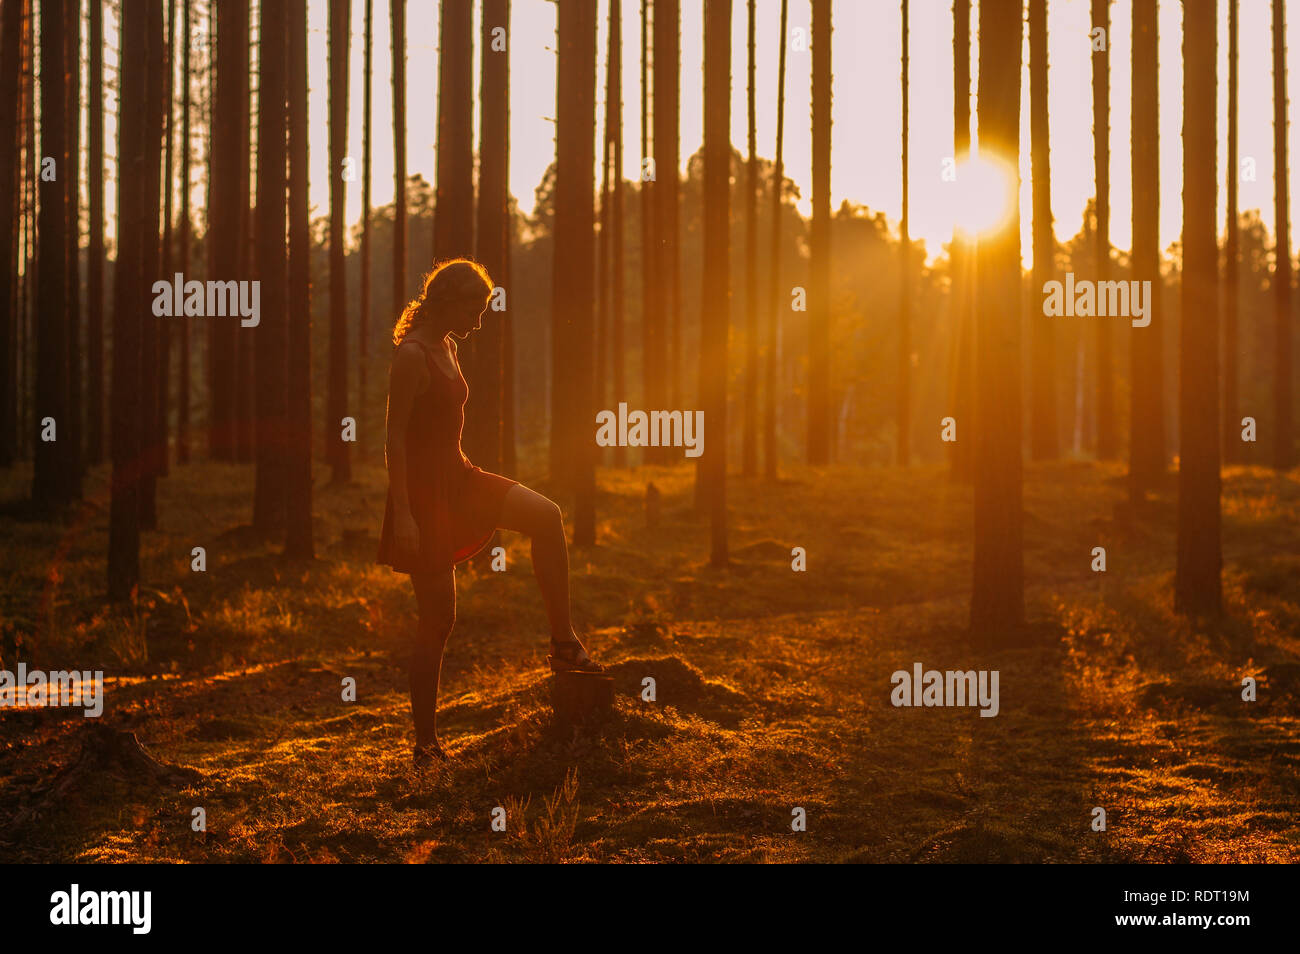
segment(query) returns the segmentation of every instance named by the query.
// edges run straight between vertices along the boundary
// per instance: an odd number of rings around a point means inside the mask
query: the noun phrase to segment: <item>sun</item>
[[[986,156],[974,155],[956,165],[957,196],[953,212],[955,229],[968,238],[976,238],[994,230],[1008,221],[1014,209],[1016,181],[1015,171],[1009,166]]]

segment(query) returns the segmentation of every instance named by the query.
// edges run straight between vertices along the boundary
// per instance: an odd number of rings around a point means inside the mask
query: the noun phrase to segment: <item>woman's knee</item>
[[[531,537],[554,535],[556,533],[563,534],[563,519],[562,512],[556,502],[521,485],[511,490],[507,497],[507,505],[503,513],[503,528],[525,533]]]

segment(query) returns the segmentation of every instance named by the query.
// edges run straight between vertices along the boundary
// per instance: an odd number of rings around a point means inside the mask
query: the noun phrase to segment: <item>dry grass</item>
[[[102,668],[112,678],[105,719],[136,732],[160,758],[204,773],[193,789],[165,791],[107,778],[1,836],[0,859],[106,861],[1293,861],[1300,858],[1300,636],[1300,485],[1262,470],[1227,470],[1224,491],[1226,620],[1210,627],[1172,614],[1173,499],[1166,493],[1134,516],[1122,507],[1121,472],[1094,464],[1065,463],[1027,468],[1026,572],[1032,629],[994,648],[972,648],[965,633],[970,561],[970,492],[935,469],[796,469],[779,484],[731,483],[733,566],[722,572],[706,565],[708,527],[690,511],[692,468],[600,474],[600,545],[571,553],[578,623],[616,678],[618,706],[608,723],[573,734],[551,724],[543,620],[524,540],[506,533],[507,573],[476,563],[459,573],[460,620],[444,668],[440,732],[455,760],[420,777],[409,768],[411,736],[401,649],[415,610],[406,579],[371,564],[384,488],[381,471],[363,469],[351,488],[317,487],[318,561],[288,564],[244,531],[252,473],[222,464],[178,468],[159,488],[163,529],[145,536],[145,586],[133,606],[106,610],[101,600],[107,515],[101,474],[82,512],[56,527],[2,516],[0,661],[44,668]],[[0,829],[77,750],[85,719],[66,711],[0,712]],[[919,660],[929,668],[1001,670],[1001,715],[982,720],[974,709],[892,708],[890,674]],[[664,492],[663,523],[648,531],[640,507],[647,477]],[[1259,677],[1259,702],[1241,702],[1240,680]],[[1107,547],[1108,573],[1090,572],[1092,546]],[[208,572],[189,572],[191,547],[207,548]],[[791,547],[807,548],[808,572],[791,572]],[[1107,808],[1108,831],[1090,830],[1093,807]],[[17,472],[0,491],[15,498],[29,478]],[[790,831],[793,808],[807,810],[808,832]],[[343,677],[356,678],[358,701],[342,702]],[[207,832],[191,831],[193,807],[206,809]],[[643,677],[656,679],[657,701],[641,701]],[[506,809],[506,832],[491,830],[494,808]]]

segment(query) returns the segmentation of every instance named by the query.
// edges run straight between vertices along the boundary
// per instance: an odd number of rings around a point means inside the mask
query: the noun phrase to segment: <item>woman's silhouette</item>
[[[411,703],[416,732],[415,762],[420,766],[445,757],[436,732],[437,695],[443,652],[455,620],[455,565],[477,553],[500,527],[530,536],[533,567],[544,601],[551,631],[550,665],[553,670],[599,671],[572,629],[569,602],[567,549],[561,512],[554,502],[507,478],[481,470],[466,458],[460,446],[468,388],[459,366],[455,341],[478,329],[493,287],[486,269],[464,258],[439,263],[426,277],[421,295],[406,306],[394,329],[387,416],[386,459],[389,487],[377,562],[410,574],[418,605],[418,628],[410,662]]]

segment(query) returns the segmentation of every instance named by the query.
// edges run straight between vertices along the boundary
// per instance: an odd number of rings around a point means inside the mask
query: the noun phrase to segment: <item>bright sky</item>
[[[901,208],[900,8],[890,0],[839,0],[833,8],[833,87],[832,206],[847,198],[898,219]],[[952,24],[950,0],[911,0],[911,229],[933,255],[952,233],[953,184],[940,179],[944,158],[952,154]],[[1078,232],[1085,203],[1094,194],[1089,0],[1048,0],[1053,209],[1058,239]],[[510,188],[526,211],[554,151],[555,5],[551,0],[512,0]],[[1270,4],[1264,0],[1242,0],[1240,7],[1240,155],[1254,160],[1256,180],[1240,182],[1240,209],[1259,208],[1269,229],[1273,225],[1272,74]],[[435,171],[438,26],[438,0],[409,0],[407,6],[408,170],[433,181]],[[1181,227],[1181,3],[1165,0],[1160,3],[1161,243],[1176,241]],[[1111,238],[1116,248],[1129,248],[1131,223],[1129,126],[1131,57],[1131,0],[1111,3]],[[374,113],[373,202],[379,206],[392,201],[390,23],[387,0],[374,0],[373,107]],[[327,2],[309,2],[311,101],[311,198],[317,215],[327,206]],[[801,212],[810,212],[811,163],[809,98],[811,53],[791,51],[787,63],[785,154],[787,172],[802,189]],[[681,146],[682,163],[702,142],[702,0],[682,0]],[[757,0],[757,125],[760,155],[772,157],[775,137],[775,94],[780,0]],[[635,178],[639,159],[640,0],[620,0],[623,18],[624,175]],[[745,149],[746,1],[733,0],[733,144]],[[353,34],[351,53],[350,154],[361,156],[363,0],[352,0]],[[1226,154],[1227,0],[1219,3],[1219,216],[1223,220]],[[1031,264],[1028,103],[1028,41],[1026,35],[1022,100],[1022,251],[1026,268]],[[790,0],[788,28],[810,30],[809,0]],[[601,2],[597,99],[602,104],[607,6]],[[1300,30],[1293,15],[1287,29],[1291,59],[1300,56]],[[360,216],[360,182],[349,186],[347,220]],[[972,54],[972,113],[977,110],[978,42]],[[1300,143],[1292,120],[1289,150],[1294,171]],[[1292,220],[1300,213],[1300,189],[1291,189]],[[1296,101],[1295,65],[1288,76],[1289,99]],[[978,5],[972,11],[972,37],[977,37]]]

